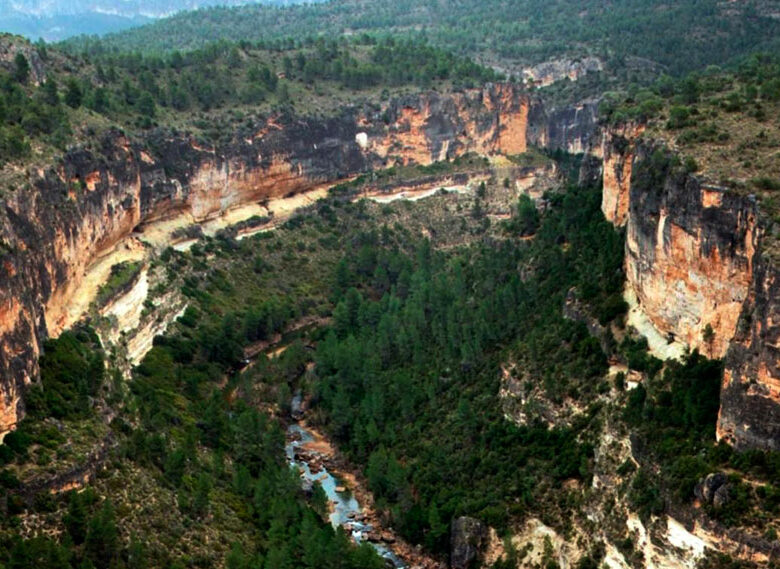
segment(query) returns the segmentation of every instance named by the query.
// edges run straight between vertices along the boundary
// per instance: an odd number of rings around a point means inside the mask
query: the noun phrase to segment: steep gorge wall
[[[72,149],[51,169],[30,172],[28,183],[0,202],[0,434],[9,431],[22,416],[24,386],[37,378],[37,361],[44,339],[58,334],[73,322],[72,301],[88,267],[126,237],[158,221],[183,216],[198,222],[217,217],[239,206],[325,186],[371,169],[411,162],[426,164],[472,152],[483,154],[520,154],[532,143],[565,149],[579,148],[588,143],[595,117],[580,109],[571,116],[557,111],[549,117],[541,103],[511,84],[493,84],[484,88],[449,94],[428,93],[403,97],[382,106],[348,107],[327,118],[282,116],[265,118],[234,133],[231,144],[218,150],[201,147],[188,135],[160,130],[151,132],[141,140],[132,140],[117,130],[109,131],[91,148]]]
[[[529,112],[529,120],[528,139],[537,147],[564,151],[570,154],[594,154],[598,157],[600,148],[598,144],[601,129],[598,123],[598,111],[599,101],[595,99],[588,99],[574,104],[549,108],[544,105],[533,105]]]
[[[626,242],[626,259],[627,279],[644,311],[661,333],[713,357],[723,357],[736,330],[737,321],[748,292],[758,235],[756,204],[718,188],[706,187],[695,177],[689,175],[672,165],[672,158],[663,152],[639,146],[630,184]],[[706,339],[703,330],[710,325],[715,335]]]
[[[756,448],[780,451],[780,267],[760,251],[755,257],[748,297],[738,323],[736,334],[725,359],[724,379],[721,392],[721,403],[717,431],[718,440],[723,440],[739,448]]]
[[[640,140],[641,129],[629,126],[605,131],[603,146],[603,212],[613,224],[626,227],[626,263],[627,285],[636,297],[641,310],[660,333],[712,357],[726,358],[717,437],[739,448],[780,448],[780,270],[762,251],[764,225],[756,199],[703,183],[698,176],[687,173],[676,163],[672,155],[657,144]],[[715,334],[709,339],[702,333],[709,324]]]

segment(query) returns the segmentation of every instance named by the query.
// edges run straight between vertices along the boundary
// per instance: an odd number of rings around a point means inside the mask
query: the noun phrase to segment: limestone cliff
[[[705,186],[694,176],[687,174],[673,164],[673,158],[661,150],[640,146],[637,150],[629,192],[626,246],[626,272],[629,285],[633,290],[643,311],[662,334],[713,357],[723,357],[735,332],[737,321],[750,284],[753,258],[757,242],[757,213],[755,204],[720,188]],[[706,338],[702,331],[710,325],[715,335]]]
[[[0,434],[12,428],[23,414],[22,388],[37,377],[37,358],[44,338],[58,333],[81,315],[74,298],[88,268],[129,235],[153,229],[154,224],[183,216],[196,223],[218,217],[238,207],[325,186],[371,169],[411,162],[425,164],[473,152],[481,154],[520,154],[531,144],[546,143],[566,148],[583,144],[594,117],[577,127],[579,113],[547,115],[539,102],[512,84],[493,84],[484,88],[449,94],[432,92],[395,99],[386,104],[343,108],[329,117],[271,116],[243,126],[223,148],[207,148],[182,133],[157,130],[135,140],[116,130],[107,131],[91,148],[72,148],[53,166],[42,171],[29,170],[26,187],[17,188],[0,203]]]
[[[607,129],[603,132],[601,145],[598,149],[603,161],[603,181],[602,210],[607,220],[617,226],[621,227],[625,225],[628,219],[629,194],[634,154],[634,141],[642,131],[642,127],[638,125],[622,125],[615,128]]]
[[[545,105],[532,105],[529,114],[529,139],[535,146],[556,150],[561,150],[571,154],[592,153],[598,142],[600,129],[598,122],[598,99],[588,99],[574,104],[549,108]]]
[[[749,293],[737,327],[737,332],[726,356],[717,434],[719,440],[723,440],[739,448],[760,448],[780,451],[780,268],[759,252],[755,259]]]
[[[626,225],[626,268],[628,293],[638,301],[638,309],[660,335],[713,357],[726,359],[717,437],[738,447],[780,449],[780,330],[778,270],[775,263],[761,252],[765,224],[755,199],[704,183],[698,176],[684,172],[671,153],[657,144],[639,139],[640,128],[622,127],[605,131],[601,152],[603,156],[603,210],[607,219],[617,225]],[[713,335],[706,336],[703,331],[709,324]]]

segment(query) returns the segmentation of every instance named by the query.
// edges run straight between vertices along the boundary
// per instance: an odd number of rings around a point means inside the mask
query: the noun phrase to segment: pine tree
[[[128,569],[146,569],[148,566],[146,548],[143,542],[134,534],[131,538],[130,544],[127,555],[128,555],[127,565]]]
[[[108,110],[109,105],[108,94],[107,90],[103,87],[100,87],[95,90],[93,102],[92,107],[94,111],[99,113],[103,113]]]
[[[79,545],[84,542],[87,534],[88,526],[89,512],[86,499],[84,495],[75,492],[70,495],[68,510],[63,518],[63,522],[74,544]]]
[[[30,73],[30,67],[26,57],[20,52],[16,54],[14,61],[14,72],[13,76],[16,81],[20,83],[26,83]]]
[[[45,82],[42,87],[42,98],[45,103],[51,106],[55,106],[59,105],[60,101],[58,93],[58,87],[56,81],[52,78],[48,78]]]
[[[81,106],[83,98],[83,92],[78,82],[75,78],[69,78],[66,85],[65,101],[67,105],[75,109]]]
[[[206,472],[199,474],[197,481],[194,495],[192,503],[193,512],[197,515],[202,517],[207,513],[210,500],[209,496],[212,486],[212,481],[210,476]]]
[[[138,101],[137,106],[138,111],[142,116],[150,118],[154,118],[156,114],[156,105],[153,96],[146,90],[141,96]]]
[[[278,95],[280,103],[285,104],[290,102],[290,95],[288,86],[287,82],[283,82],[279,88]]]
[[[441,551],[444,545],[444,539],[448,532],[448,526],[442,520],[437,507],[434,502],[429,509],[428,522],[430,528],[426,536],[426,545],[433,551]]]
[[[108,569],[119,556],[119,537],[113,507],[109,501],[105,501],[100,511],[90,522],[88,532],[85,541],[85,552],[87,556],[95,565],[96,569]]]

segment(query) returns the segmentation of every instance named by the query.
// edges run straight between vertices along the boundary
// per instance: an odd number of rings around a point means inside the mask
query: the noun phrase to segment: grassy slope
[[[664,141],[677,151],[683,160],[683,166],[708,182],[744,195],[755,195],[759,199],[762,212],[775,222],[780,221],[780,154],[776,151],[780,143],[780,63],[776,58],[752,57],[742,62],[735,70],[728,72],[716,69],[694,74],[676,83],[660,80],[652,89],[633,89],[614,100],[610,94],[602,106],[605,118],[614,122],[634,121],[646,123],[645,138]],[[773,255],[777,254],[777,241],[770,233],[763,246]]]

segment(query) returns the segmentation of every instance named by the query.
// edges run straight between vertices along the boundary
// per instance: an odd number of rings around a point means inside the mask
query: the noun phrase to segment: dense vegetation
[[[99,340],[92,330],[79,329],[65,332],[56,340],[47,341],[44,346],[45,354],[40,360],[41,382],[32,386],[25,395],[28,419],[25,426],[51,419],[58,421],[79,421],[93,418],[96,412],[92,402],[104,395],[103,391],[107,374],[104,355]],[[45,466],[50,459],[48,453],[64,442],[64,436],[55,428],[30,429],[23,427],[8,434],[0,448],[0,465],[5,465],[14,461],[23,462],[29,460],[28,449],[33,444],[41,445],[45,449],[41,463]],[[6,471],[1,475],[6,485],[17,486],[16,476]]]
[[[337,300],[332,331],[317,345],[315,403],[325,413],[327,428],[352,458],[364,466],[372,490],[393,512],[395,523],[409,539],[442,553],[448,549],[448,521],[459,515],[474,515],[499,528],[530,511],[546,513],[555,525],[567,524],[567,493],[560,484],[567,479],[589,480],[591,448],[579,440],[580,431],[588,428],[588,417],[575,428],[548,428],[536,422],[520,428],[504,420],[497,397],[504,347],[522,353],[533,373],[531,381],[548,382],[553,393],[594,391],[606,368],[605,355],[581,324],[563,320],[560,308],[570,287],[579,286],[594,305],[620,289],[621,239],[600,214],[598,191],[571,187],[565,196],[557,196],[552,213],[545,217],[534,242],[488,241],[451,255],[433,251],[427,241],[420,242],[413,256],[403,253],[388,231],[363,234],[339,266],[334,294]],[[533,277],[522,280],[516,267],[528,265]]]
[[[44,10],[40,3],[35,0],[4,3],[0,15],[0,29],[13,33],[23,35],[34,40],[41,37],[48,41],[55,41],[81,34],[102,34],[119,31],[153,21],[157,18],[185,9],[195,9],[201,6],[218,5],[239,5],[247,3],[243,0],[228,1],[224,0],[214,1],[204,0],[186,1],[168,0],[137,2],[123,2],[118,4],[109,0],[102,2],[94,2],[75,0],[67,0],[46,3]],[[300,0],[262,0],[265,4],[282,5],[295,3]],[[323,0],[307,0],[310,2]]]
[[[617,61],[636,56],[651,59],[678,73],[721,63],[754,50],[775,48],[780,24],[772,15],[772,3],[766,0],[752,0],[738,4],[707,0],[688,0],[671,4],[659,1],[631,0],[605,5],[601,0],[532,0],[512,1],[502,0],[422,3],[416,0],[392,2],[339,0],[319,5],[279,9],[260,6],[247,6],[233,9],[219,8],[180,14],[161,22],[108,37],[105,42],[123,49],[155,51],[196,48],[214,39],[284,41],[292,37],[368,32],[374,34],[422,34],[435,44],[463,53],[508,62],[536,62],[563,55],[599,54]]]
[[[692,72],[681,78],[675,79],[667,75],[662,76],[653,84],[646,87],[630,86],[624,93],[607,93],[602,105],[602,115],[613,123],[622,123],[630,120],[646,122],[662,115],[662,110],[670,113],[666,126],[670,130],[680,129],[698,122],[697,117],[702,112],[695,107],[702,102],[713,104],[730,113],[744,112],[764,121],[769,118],[763,106],[780,101],[780,60],[773,54],[757,53],[736,62],[732,68],[725,70],[718,66],[710,66],[703,70]]]
[[[81,88],[87,95],[86,103],[97,111],[117,114],[138,113],[142,118],[141,125],[150,125],[156,117],[164,115],[166,111],[184,115],[221,108],[256,108],[266,102],[279,106],[296,106],[306,111],[307,100],[296,96],[300,89],[330,85],[359,92],[382,87],[399,87],[404,85],[431,86],[436,82],[449,80],[462,85],[475,85],[498,77],[493,71],[421,43],[387,40],[379,43],[368,41],[363,43],[317,40],[297,49],[265,50],[243,41],[239,44],[215,43],[195,51],[183,53],[176,51],[164,56],[147,56],[106,51],[99,45],[90,46],[85,52],[95,66],[99,88],[88,82]],[[293,83],[298,83],[297,89],[293,91]]]
[[[643,516],[665,512],[670,504],[689,503],[694,500],[696,485],[710,473],[721,471],[729,472],[727,497],[722,504],[707,505],[709,515],[729,525],[754,526],[771,538],[775,530],[771,523],[780,513],[780,489],[776,486],[780,476],[780,453],[748,452],[736,453],[727,444],[715,445],[715,427],[720,403],[719,396],[722,373],[722,364],[694,352],[679,362],[668,362],[663,373],[652,374],[647,384],[640,385],[628,394],[624,417],[636,438],[636,454],[643,467],[634,479],[630,495],[632,503]],[[660,475],[651,476],[650,469],[657,466]]]
[[[383,563],[370,546],[354,547],[343,530],[334,530],[323,518],[326,506],[317,487],[308,505],[296,473],[290,469],[283,452],[284,435],[280,425],[248,404],[247,398],[226,397],[216,386],[243,356],[241,345],[251,339],[264,338],[281,328],[291,311],[274,300],[246,308],[243,331],[236,332],[233,314],[221,319],[205,319],[193,308],[182,319],[180,336],[156,339],[156,344],[135,372],[127,393],[119,377],[101,394],[106,361],[96,336],[89,329],[65,333],[47,344],[41,363],[41,385],[28,394],[29,416],[2,446],[2,462],[14,467],[0,474],[0,506],[4,514],[0,535],[0,564],[9,568],[71,568],[208,567],[224,564],[231,569],[248,567],[285,568],[299,567],[382,568]],[[153,478],[155,489],[143,499],[150,502],[172,494],[175,511],[189,524],[204,524],[218,532],[230,510],[241,530],[225,558],[216,551],[176,557],[176,540],[166,549],[150,538],[156,516],[167,515],[152,503],[153,514],[140,525],[136,524],[128,541],[129,504],[115,505],[123,495],[117,487],[108,493],[89,487],[84,491],[50,496],[45,486],[34,495],[16,476],[33,457],[58,455],[65,442],[61,420],[72,425],[95,417],[99,402],[111,404],[118,413],[107,440],[119,440],[109,459],[123,489],[139,482],[132,476],[139,468]],[[59,539],[41,536],[23,538],[18,529],[21,517],[31,512],[50,517],[49,523],[63,532]],[[162,541],[173,540],[182,530],[174,526],[164,532]],[[205,304],[208,293],[198,295]]]
[[[30,65],[24,55],[18,54],[13,63],[13,68],[11,72],[0,71],[0,168],[8,161],[27,157],[31,151],[29,137],[41,137],[49,139],[56,145],[63,146],[71,132],[66,114],[63,107],[56,83],[52,81],[45,83],[37,89],[31,89],[28,85],[30,81]]]

